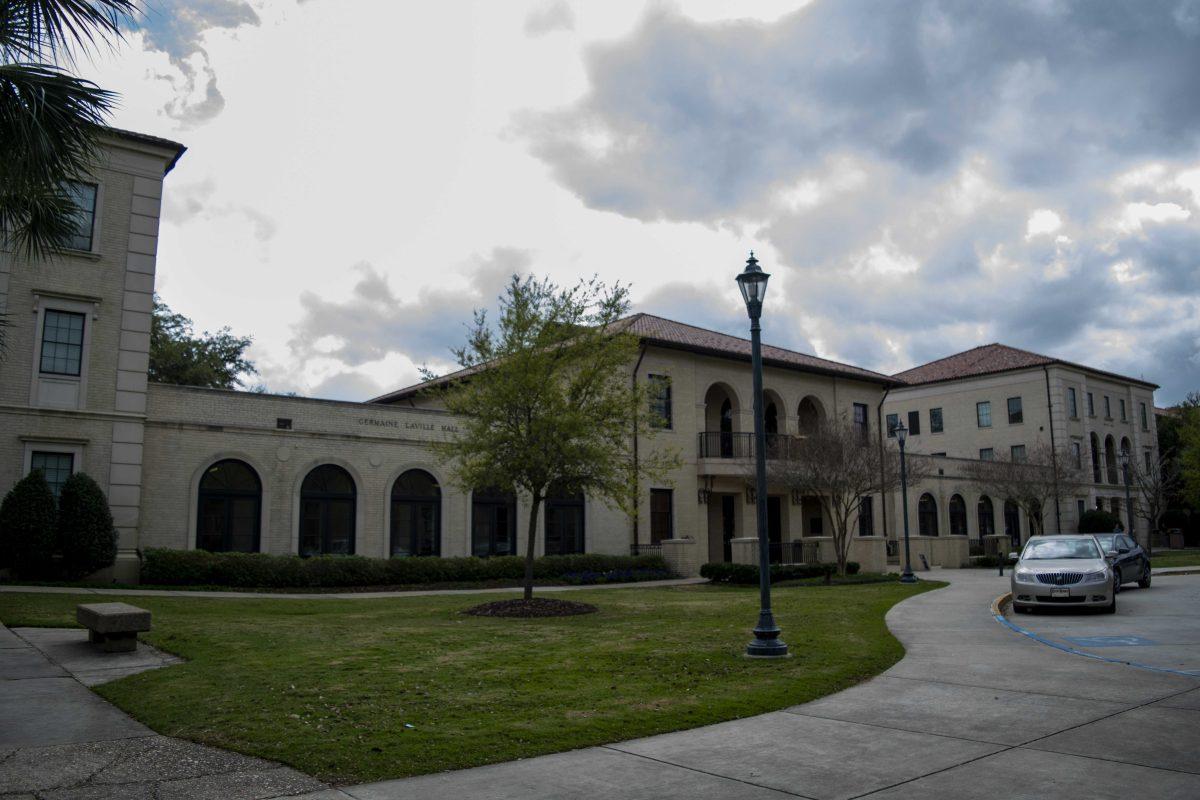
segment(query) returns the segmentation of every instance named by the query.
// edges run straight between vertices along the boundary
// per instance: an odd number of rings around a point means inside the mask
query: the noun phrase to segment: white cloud
[[[1041,235],[1053,233],[1059,230],[1063,224],[1060,216],[1051,209],[1037,209],[1029,217],[1026,228],[1026,241]]]

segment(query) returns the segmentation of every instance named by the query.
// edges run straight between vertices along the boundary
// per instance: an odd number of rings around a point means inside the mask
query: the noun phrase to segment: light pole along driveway
[[[808,798],[1073,798],[1200,798],[1200,678],[1150,671],[1094,660],[1050,647],[1002,626],[991,616],[990,601],[1007,590],[1007,579],[981,570],[946,570],[932,575],[952,582],[949,587],[909,599],[888,612],[888,626],[907,648],[906,657],[883,675],[844,692],[783,711],[682,732],[468,770],[351,787],[319,794],[323,798],[389,799],[506,798]],[[803,621],[790,623],[797,657],[803,658]],[[1155,587],[1143,596],[1153,601],[1161,582],[1156,576]],[[1160,580],[1200,582],[1200,578],[1181,576]]]

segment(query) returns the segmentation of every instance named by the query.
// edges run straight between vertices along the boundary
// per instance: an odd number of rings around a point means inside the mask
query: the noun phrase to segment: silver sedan
[[[1038,607],[1098,607],[1107,613],[1116,613],[1116,590],[1113,571],[1104,551],[1093,536],[1036,536],[1029,539],[1011,573],[1012,600],[1014,611],[1024,613]]]

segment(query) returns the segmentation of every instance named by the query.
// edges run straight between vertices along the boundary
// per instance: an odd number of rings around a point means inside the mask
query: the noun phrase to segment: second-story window
[[[1095,417],[1094,398],[1092,392],[1088,392],[1086,396],[1087,400],[1087,409],[1089,417]]]
[[[1007,399],[1007,404],[1008,420],[1009,424],[1018,424],[1023,422],[1023,410],[1021,397],[1012,397]]]
[[[929,413],[930,425],[930,429],[931,433],[943,433],[943,415],[942,408],[931,408]]]
[[[1105,419],[1112,419],[1111,405],[1111,401],[1108,395],[1103,396]]]
[[[1082,456],[1081,443],[1077,441],[1073,441],[1071,444],[1071,452],[1074,465],[1076,469],[1082,469]]]
[[[1011,461],[1015,463],[1020,463],[1026,461],[1026,447],[1023,445],[1015,445],[1011,446],[1010,453]]]
[[[1152,458],[1151,451],[1147,450],[1144,453],[1144,463],[1146,476],[1149,476],[1153,474],[1152,463]]]
[[[865,440],[869,434],[868,413],[867,404],[853,403],[853,415],[854,427]]]
[[[1067,392],[1067,399],[1068,413],[1070,418],[1074,419],[1078,417],[1078,413],[1076,391],[1073,387],[1068,387]]]
[[[44,374],[79,376],[81,372],[84,326],[85,314],[47,309],[44,316],[40,360],[40,372]]]
[[[983,428],[991,427],[991,418],[990,401],[984,401],[976,403],[977,411],[977,423],[978,427]]]
[[[98,187],[94,184],[71,181],[65,184],[64,189],[74,206],[72,231],[63,242],[63,246],[73,250],[88,251],[93,250],[96,206]]]
[[[979,450],[979,459],[983,461],[990,461],[994,460],[994,452],[993,448],[983,448]]]
[[[1148,430],[1148,422],[1147,407],[1145,403],[1141,403],[1139,408],[1141,426],[1143,430]]]
[[[892,414],[886,415],[886,425],[888,438],[895,438],[895,430],[899,423],[898,414]]]
[[[920,415],[919,411],[910,411],[908,414],[908,423],[909,435],[920,435]]]
[[[651,390],[650,408],[651,412],[651,424],[655,427],[666,429],[672,428],[672,411],[671,380],[669,376],[650,374],[649,378]]]
[[[1128,420],[1127,415],[1127,410],[1126,403],[1125,399],[1119,399],[1120,418],[1122,422],[1126,422]]]

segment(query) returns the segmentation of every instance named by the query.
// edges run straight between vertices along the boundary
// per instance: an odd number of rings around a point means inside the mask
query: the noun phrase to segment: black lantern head
[[[761,270],[752,250],[744,271],[736,277],[736,279],[746,304],[748,313],[751,319],[758,319],[761,314],[762,306],[766,291],[769,274]]]

